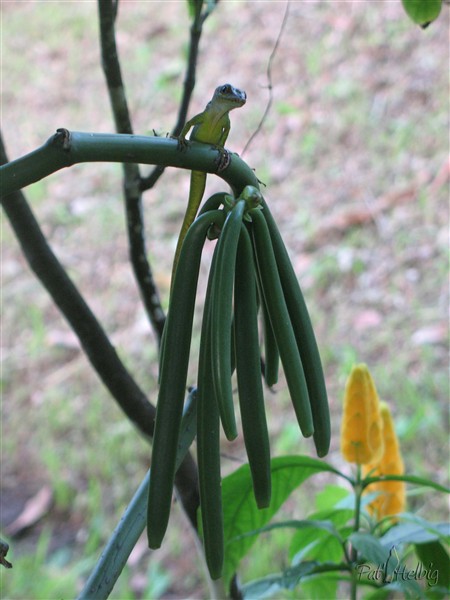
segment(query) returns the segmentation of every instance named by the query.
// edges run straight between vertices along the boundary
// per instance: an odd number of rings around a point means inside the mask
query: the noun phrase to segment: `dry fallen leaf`
[[[8,536],[12,536],[16,535],[25,529],[32,526],[44,516],[48,511],[52,503],[52,489],[48,486],[44,486],[31,498],[26,502],[22,511],[16,519],[5,528],[6,533]]]
[[[448,337],[448,325],[445,323],[438,323],[417,329],[412,336],[412,342],[414,346],[419,346],[437,344],[446,342]]]

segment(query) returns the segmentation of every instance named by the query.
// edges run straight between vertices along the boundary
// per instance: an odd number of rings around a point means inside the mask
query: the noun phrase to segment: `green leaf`
[[[449,537],[449,530],[450,526],[447,522],[443,523],[437,523],[429,521],[422,517],[416,514],[408,512],[397,514],[398,519],[401,521],[405,521],[416,524],[421,526],[428,531],[434,533],[441,538]]]
[[[380,539],[380,543],[386,547],[392,547],[404,543],[413,543],[418,544],[436,540],[450,536],[450,523],[429,523],[425,521],[424,523],[414,522],[406,522],[395,525],[385,534]]]
[[[400,578],[395,581],[386,585],[384,589],[394,592],[401,592],[404,598],[408,600],[421,600],[426,598],[420,586],[416,581]]]
[[[446,589],[450,587],[450,557],[441,542],[437,541],[429,542],[415,545],[415,551],[421,562],[426,573],[423,573],[429,587],[433,587],[437,585]]]
[[[332,509],[327,511],[321,511],[309,516],[308,522],[324,522],[333,524],[327,531],[334,537],[326,536],[325,527],[319,529],[302,530],[296,533],[292,538],[289,550],[289,557],[296,562],[307,559],[314,560],[339,561],[342,557],[343,550],[342,545],[344,540],[352,529],[351,527],[346,528],[342,527],[347,524],[349,520],[353,515],[354,510],[344,509]]]
[[[321,564],[315,561],[308,561],[287,569],[281,573],[273,574],[255,581],[247,583],[242,586],[243,597],[253,600],[264,598],[269,596],[273,597],[279,590],[284,589],[292,590],[299,584],[302,578],[311,576],[317,573],[327,573],[342,570],[343,565],[331,563],[325,563]],[[320,598],[316,595],[311,598]]]
[[[231,541],[239,540],[250,536],[257,535],[281,528],[289,528],[298,530],[311,529],[325,531],[340,540],[339,532],[336,529],[331,521],[311,520],[294,520],[284,521],[276,523],[272,523],[260,528],[243,534]]]
[[[364,595],[364,600],[384,600],[389,597],[390,593],[388,589],[386,589],[386,586],[382,588],[379,588],[374,591],[369,592]]]
[[[337,485],[326,485],[323,490],[322,490],[316,494],[316,507],[318,511],[329,509],[336,506],[339,502],[343,501],[349,497],[350,493],[347,489]],[[353,505],[354,507],[354,500]]]
[[[293,563],[297,564],[307,560],[314,560],[321,561],[325,559],[331,561],[341,561],[343,554],[343,550],[342,543],[334,537],[332,537],[322,530],[313,529],[299,531],[293,536],[289,550],[289,555],[292,559]]]
[[[383,568],[394,568],[398,565],[398,560],[394,560],[395,564],[389,561],[391,554],[390,550],[381,544],[378,538],[369,533],[363,532],[354,532],[348,538],[352,545],[360,554],[362,558],[378,566],[383,566]]]
[[[356,571],[360,586],[369,585],[382,586],[382,590],[368,595],[367,600],[379,599],[384,597],[383,591],[399,591],[407,598],[417,600],[425,597],[418,583],[417,571],[401,563],[401,559],[395,547],[391,547],[389,551],[380,544],[377,538],[368,533],[356,532],[348,538],[368,562],[373,563],[374,567],[361,561],[357,566]]]
[[[329,600],[333,598],[337,598],[337,591],[338,581],[335,575],[326,575],[322,573],[316,576],[313,575],[300,582],[300,589],[303,598],[308,598],[308,600]]]
[[[442,5],[442,0],[402,0],[405,11],[414,23],[418,24],[424,28],[426,27],[439,16]]]
[[[386,475],[379,477],[371,477],[365,478],[362,482],[363,488],[367,487],[371,483],[387,481],[403,481],[407,483],[412,483],[417,485],[421,485],[426,487],[430,487],[438,491],[446,493],[450,493],[450,488],[446,487],[431,480],[424,478],[416,476],[410,475]]]
[[[320,521],[328,520],[332,522],[336,528],[342,527],[343,525],[347,524],[354,514],[354,510],[346,507],[336,507],[329,510],[323,510],[312,514],[308,516],[308,520],[322,520]]]
[[[294,569],[271,575],[249,583],[242,586],[242,590],[244,598],[248,598],[254,600],[273,595],[281,589],[293,589],[302,577],[311,573],[317,563],[313,561],[303,563]]]
[[[272,459],[271,463],[272,481],[272,501],[268,508],[259,510],[254,499],[251,475],[248,465],[244,465],[222,480],[222,490],[224,513],[225,557],[224,574],[226,583],[235,571],[239,562],[247,553],[256,540],[256,537],[239,537],[248,532],[259,529],[269,522],[294,489],[301,485],[304,481],[314,474],[322,472],[330,472],[348,479],[345,475],[324,461],[305,456],[285,456]]]

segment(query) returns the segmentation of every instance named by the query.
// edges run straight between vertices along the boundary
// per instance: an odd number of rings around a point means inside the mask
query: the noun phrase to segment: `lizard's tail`
[[[172,270],[171,281],[171,292],[172,290],[174,278],[180,255],[182,246],[188,230],[195,219],[203,196],[206,184],[206,173],[199,171],[192,171],[191,174],[188,204],[181,228],[178,239],[175,254]]]

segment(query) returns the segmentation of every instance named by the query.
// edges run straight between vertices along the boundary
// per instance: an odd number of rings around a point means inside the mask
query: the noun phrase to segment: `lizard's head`
[[[218,87],[217,87],[214,93],[213,101],[227,104],[230,108],[229,109],[235,108],[243,106],[246,102],[246,93],[234,87],[230,84],[224,84]]]

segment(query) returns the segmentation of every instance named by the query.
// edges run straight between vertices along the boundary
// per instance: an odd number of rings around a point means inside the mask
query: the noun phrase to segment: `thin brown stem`
[[[197,12],[193,20],[190,30],[190,35],[189,48],[186,73],[183,85],[183,93],[179,109],[176,123],[170,134],[175,137],[179,135],[187,119],[188,110],[191,98],[195,85],[199,46],[203,28],[203,24],[209,13],[205,13]],[[164,167],[159,166],[155,166],[147,176],[141,179],[140,188],[143,191],[150,189],[154,186],[164,171]]]
[[[147,314],[159,342],[164,328],[165,316],[160,301],[159,292],[154,280],[152,270],[147,257],[144,217],[142,202],[140,167],[136,164],[123,164],[124,182],[123,188],[126,210],[126,217],[130,258],[135,276]],[[98,0],[101,50],[103,70],[105,75],[117,133],[133,134],[133,130],[122,77],[115,36],[115,22],[117,6],[112,0]]]

